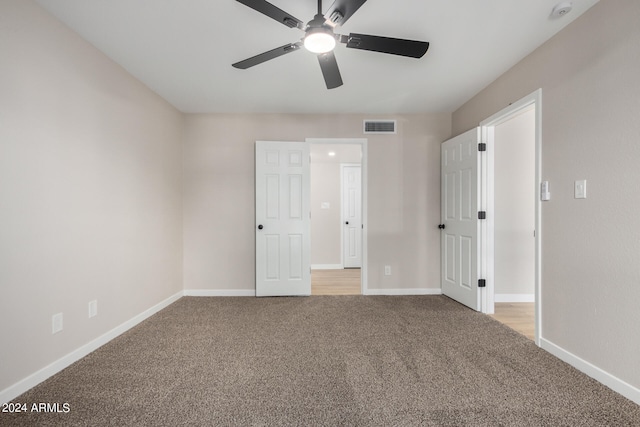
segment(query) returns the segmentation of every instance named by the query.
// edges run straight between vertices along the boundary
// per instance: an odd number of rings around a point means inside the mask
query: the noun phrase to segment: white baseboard
[[[535,302],[535,294],[494,294],[494,302]]]
[[[342,269],[345,267],[341,264],[312,264],[311,267],[312,270],[331,270]]]
[[[607,372],[571,353],[544,338],[540,338],[540,347],[567,363],[625,397],[639,405],[640,405],[640,389],[633,386]]]
[[[442,288],[408,288],[406,289],[365,289],[363,295],[377,295],[398,296],[421,295],[442,295]]]
[[[206,290],[193,289],[193,290],[184,290],[184,296],[209,297],[234,297],[238,296],[245,297],[255,297],[256,293],[255,289],[240,289],[236,290],[230,289]]]
[[[183,292],[181,291],[168,298],[104,334],[39,370],[13,385],[0,392],[0,403],[6,403],[54,375],[87,355],[161,310],[165,308],[179,299],[183,296]]]

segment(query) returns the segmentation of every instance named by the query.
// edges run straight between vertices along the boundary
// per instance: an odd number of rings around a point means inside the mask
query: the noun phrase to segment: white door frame
[[[542,90],[539,89],[528,95],[481,122],[482,139],[487,145],[486,203],[488,212],[494,212],[495,191],[494,186],[494,141],[495,127],[507,121],[533,105],[535,110],[535,181],[536,185],[535,192],[535,293],[535,342],[539,347],[541,335],[541,240],[542,233],[541,226],[541,208],[539,187],[541,182],[541,164],[542,128],[541,124]],[[491,314],[495,312],[494,303],[495,284],[494,265],[494,214],[487,215],[486,266],[486,288],[482,295],[483,300],[482,305],[484,313]]]
[[[367,281],[368,261],[367,233],[368,225],[367,219],[368,205],[367,189],[368,185],[367,181],[368,171],[367,161],[368,155],[368,148],[367,150],[368,140],[365,138],[306,138],[305,141],[314,144],[355,144],[360,145],[362,154],[361,165],[361,180],[362,202],[362,212],[361,210],[363,228],[362,231],[361,253],[362,257],[361,274],[361,294],[366,295],[368,291]]]

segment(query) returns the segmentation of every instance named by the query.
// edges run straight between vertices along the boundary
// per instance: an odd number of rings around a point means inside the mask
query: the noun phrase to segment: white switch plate
[[[551,196],[550,197],[549,186],[549,182],[547,181],[543,181],[540,186],[540,197],[541,201],[549,201]]]
[[[321,209],[330,209],[330,202],[322,202],[321,205]]]
[[[586,199],[586,180],[576,180],[574,184],[574,198],[577,199]]]
[[[91,318],[97,315],[97,300],[93,300],[88,303],[88,317]]]
[[[390,276],[391,274],[391,266],[387,265],[386,267],[385,265],[385,274],[386,276]]]
[[[63,330],[63,313],[57,313],[52,316],[52,334],[58,333],[59,332]]]

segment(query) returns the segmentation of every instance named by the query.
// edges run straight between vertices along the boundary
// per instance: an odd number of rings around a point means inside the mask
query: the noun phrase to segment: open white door
[[[283,142],[257,141],[255,171],[256,187],[256,296],[290,296],[311,294],[310,258],[310,200],[309,195],[310,181],[309,144],[304,142]]]
[[[362,220],[361,208],[362,204],[361,197],[361,165],[345,165],[342,165],[342,209],[343,231],[343,264],[344,268],[361,268],[361,263]]]
[[[479,282],[481,251],[480,241],[481,233],[481,224],[479,211],[481,194],[480,189],[481,158],[479,154],[480,128],[476,128],[445,142],[441,146],[441,214],[442,222],[439,226],[442,230],[441,241],[441,284],[443,294],[479,312],[481,308]]]

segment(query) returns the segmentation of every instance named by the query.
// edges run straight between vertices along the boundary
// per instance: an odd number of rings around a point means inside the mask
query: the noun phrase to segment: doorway
[[[540,243],[541,239],[540,202],[538,195],[538,185],[541,181],[541,89],[509,106],[481,123],[482,137],[487,145],[487,160],[486,187],[487,209],[493,215],[487,215],[487,233],[486,250],[487,254],[486,289],[484,296],[483,312],[513,323],[515,329],[534,338],[539,346],[541,309],[540,298],[541,287],[540,278]]]
[[[311,174],[311,283],[312,287],[311,295],[360,295],[366,287],[366,139],[306,139],[310,144],[311,160],[310,164]],[[347,211],[345,216],[345,200],[351,202],[351,212]],[[351,188],[346,184],[345,170],[350,175]],[[358,188],[354,188],[354,182]]]
[[[534,336],[535,250],[535,113],[533,104],[496,126],[494,132],[494,210],[495,214],[494,231],[494,284],[495,318],[533,340]]]

